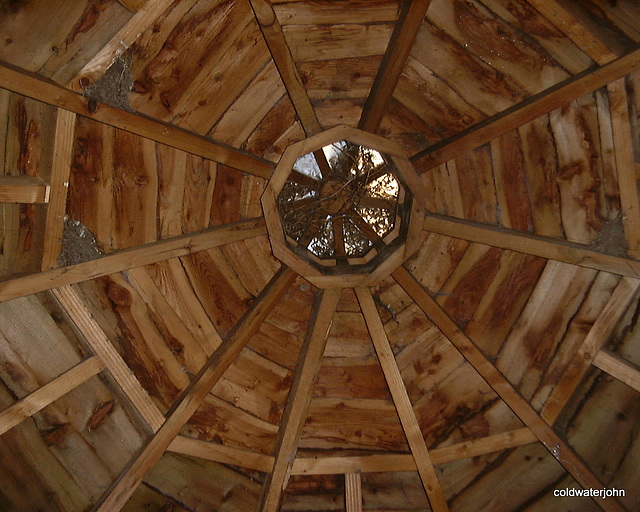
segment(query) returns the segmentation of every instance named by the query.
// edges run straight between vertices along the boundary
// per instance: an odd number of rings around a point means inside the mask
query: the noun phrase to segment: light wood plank
[[[201,372],[197,375],[171,409],[165,422],[134,459],[121,473],[114,483],[101,498],[95,508],[97,511],[110,512],[121,509],[126,503],[147,473],[160,458],[189,419],[194,413],[226,370],[233,362],[254,333],[296,278],[296,274],[288,269],[279,271],[260,296],[257,297],[251,308],[241,319],[210,358]]]
[[[41,410],[101,371],[104,367],[104,363],[98,357],[93,356],[74,367],[17,402],[0,412],[0,435],[1,435],[31,416]]]
[[[81,282],[128,269],[159,262],[209,249],[237,241],[265,234],[264,220],[260,217],[206,230],[199,233],[185,235],[143,245],[104,256],[96,260],[7,280],[0,282],[0,302],[62,286]]]
[[[585,245],[540,236],[480,223],[432,214],[425,216],[424,229],[430,232],[501,248],[525,254],[631,277],[640,278],[640,261],[609,255],[592,250]]]
[[[74,136],[76,121],[76,114],[62,109],[58,109],[54,142],[52,166],[50,176],[50,195],[46,218],[43,253],[41,270],[45,271],[58,266],[57,261],[61,251],[61,243],[64,227],[64,217],[66,212],[67,194],[74,148]]]
[[[428,10],[431,0],[413,0],[404,7],[394,29],[388,46],[377,73],[374,83],[365,103],[359,124],[359,128],[365,131],[374,132],[379,128],[385,112],[401,74],[404,68],[415,39]]]
[[[18,176],[8,175],[0,175],[0,203],[21,203],[25,204],[46,203],[49,201],[49,185],[40,178],[23,175]]]
[[[349,473],[345,475],[345,494],[346,512],[362,512],[362,498],[361,477],[359,473]]]
[[[640,370],[633,366],[628,362],[614,354],[604,350],[600,350],[592,362],[595,366],[637,391],[640,392]]]
[[[615,80],[623,77],[640,67],[640,50],[636,50],[628,54],[594,70],[590,69],[574,76],[561,83],[523,101],[516,106],[475,125],[453,137],[434,145],[410,158],[420,172],[425,172],[454,158],[461,153],[470,151],[510,131],[515,129],[602,87]]]
[[[321,362],[332,321],[340,296],[340,290],[323,291],[317,299],[310,321],[310,326],[307,330],[307,336],[303,345],[276,442],[275,459],[273,470],[264,483],[261,508],[262,512],[276,512],[294,460],[300,435],[307,413],[314,385]]]
[[[65,109],[77,114],[167,145],[217,162],[266,179],[270,177],[274,164],[268,161],[201,136],[196,135],[183,129],[140,115],[123,111],[102,103],[96,106],[88,99],[79,94],[40,77],[5,63],[0,63],[0,87],[21,94],[39,101]]]
[[[399,369],[372,296],[370,290],[366,288],[356,288],[356,294],[388,386],[420,476],[433,512],[448,511],[447,501],[437,476],[416,416],[400,373]]]
[[[90,313],[76,292],[70,286],[66,286],[52,290],[53,294],[79,330],[83,335],[89,345],[101,360],[115,381],[129,399],[134,407],[151,428],[156,432],[164,422],[164,417],[127,365]]]
[[[422,286],[407,270],[401,267],[392,274],[394,278],[427,316],[450,341],[462,355],[507,405],[525,424],[545,447],[577,482],[584,488],[602,489],[603,485],[572,449],[544,420],[485,356],[479,348],[459,329],[455,323]],[[625,508],[615,499],[600,500],[594,499],[595,503],[607,512],[624,512]]]
[[[610,83],[607,87],[611,116],[611,123],[614,140],[614,150],[619,189],[623,223],[629,254],[635,258],[640,257],[640,201],[638,196],[637,179],[635,168],[633,144],[627,94],[625,88],[625,79],[622,78]]]
[[[236,448],[190,438],[178,435],[171,443],[168,448],[168,451],[181,454],[245,468],[267,473],[272,471],[274,463],[274,457]]]
[[[625,277],[619,282],[606,305],[591,328],[573,357],[573,361],[558,383],[553,389],[540,414],[549,425],[554,423],[570,399],[599,351],[609,337],[622,316],[626,313],[628,307],[640,288],[640,280]]]

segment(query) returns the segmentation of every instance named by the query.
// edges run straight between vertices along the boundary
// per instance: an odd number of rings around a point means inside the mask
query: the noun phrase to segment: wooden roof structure
[[[640,2],[625,0],[0,0],[0,511],[345,511],[631,512],[640,508],[640,206],[637,183],[640,171]],[[399,148],[415,172],[412,247],[369,280],[309,281],[270,240],[261,199],[286,148],[332,132],[367,133],[386,148]],[[584,497],[568,489],[624,490],[619,497]]]

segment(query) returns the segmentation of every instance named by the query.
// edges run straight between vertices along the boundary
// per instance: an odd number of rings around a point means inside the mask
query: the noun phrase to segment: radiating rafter
[[[617,79],[621,78],[640,67],[640,49],[637,49],[601,67],[591,68],[575,75],[562,82],[524,100],[516,105],[461,132],[414,155],[411,159],[419,172],[425,172],[456,157],[460,154],[470,151],[510,131],[515,129],[602,87]]]
[[[145,445],[141,451],[121,473],[112,485],[101,498],[95,507],[96,511],[109,512],[122,509],[146,474],[160,458],[227,369],[235,360],[250,339],[296,278],[296,274],[286,267],[277,273],[248,310],[225,338],[222,344],[211,356],[204,367],[186,388],[167,414],[166,420],[160,428]]]
[[[583,488],[603,489],[603,485],[573,450],[545,421],[486,357],[478,347],[459,329],[455,323],[414,277],[405,268],[401,267],[392,273],[395,280],[476,371],[531,431],[552,455]],[[604,500],[593,497],[594,501],[604,512],[626,512],[625,508],[614,498]]]
[[[389,43],[370,92],[365,103],[358,127],[365,131],[376,132],[380,125],[387,107],[403,70],[416,37],[432,0],[412,0],[403,7]]]
[[[626,312],[629,305],[640,289],[640,280],[624,277],[618,284],[593,325],[576,351],[567,369],[547,399],[541,411],[541,415],[546,422],[550,424],[554,423],[568,402],[600,350],[621,318]]]
[[[606,254],[592,249],[588,246],[562,240],[530,234],[524,232],[481,223],[433,214],[426,214],[423,226],[426,231],[473,242],[492,246],[530,255],[617,274],[640,279],[640,261]]]
[[[449,510],[445,495],[439,482],[423,436],[392,350],[369,288],[356,288],[356,294],[370,335],[401,423],[431,507],[432,512],[444,512]]]
[[[317,374],[319,370],[331,324],[340,296],[340,289],[333,289],[320,292],[310,319],[307,335],[299,357],[294,378],[276,440],[275,459],[273,470],[268,476],[264,484],[261,505],[262,512],[277,512],[280,502],[281,496],[291,471],[301,432],[303,427]]]
[[[81,282],[132,268],[159,262],[265,234],[266,231],[263,218],[256,218],[208,229],[198,233],[184,235],[137,246],[103,256],[99,259],[6,280],[0,282],[0,302],[29,295],[62,286]]]
[[[53,82],[5,63],[0,63],[0,87],[31,98],[75,113],[169,146],[234,168],[262,178],[269,179],[275,166],[272,162],[169,124],[145,116],[124,111],[106,104],[95,105],[93,101]]]

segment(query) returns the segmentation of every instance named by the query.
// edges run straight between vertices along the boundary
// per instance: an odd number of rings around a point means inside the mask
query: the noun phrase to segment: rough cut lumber
[[[544,420],[484,355],[478,347],[459,329],[455,323],[422,286],[407,270],[401,267],[393,273],[393,277],[429,318],[453,344],[467,361],[483,378],[508,406],[523,422],[553,456],[583,488],[603,489],[603,485],[572,449]],[[594,502],[606,512],[624,512],[625,508],[615,499],[600,500],[594,498]]]
[[[57,262],[61,249],[61,243],[64,227],[64,217],[66,212],[68,187],[74,148],[74,136],[76,121],[76,114],[62,109],[58,109],[54,142],[53,157],[50,178],[50,195],[46,218],[43,253],[41,270],[45,271],[58,266]]]
[[[420,476],[433,512],[449,511],[447,501],[437,476],[416,416],[414,411],[399,369],[369,288],[356,288],[356,294],[388,386]]]
[[[628,307],[640,288],[640,280],[625,277],[619,282],[606,305],[584,339],[574,356],[572,363],[553,390],[542,410],[541,415],[547,423],[553,424],[556,420],[580,383],[587,370],[601,348],[608,339],[620,319],[626,312]]]
[[[595,366],[637,391],[640,392],[640,371],[621,358],[605,350],[600,350],[592,362]]]
[[[45,203],[49,202],[49,185],[41,179],[37,177],[22,175],[17,176],[11,175],[2,175],[0,178],[0,203],[22,203],[26,204]]]
[[[104,367],[104,363],[99,358],[94,356],[84,361],[14,404],[0,412],[0,436],[12,428],[61,397],[101,371]]]
[[[142,115],[129,113],[105,104],[95,105],[94,101],[40,77],[5,63],[0,63],[0,87],[61,108],[149,139],[226,165],[268,180],[274,167],[273,163],[174,126]]]
[[[120,3],[130,11],[134,13],[138,11],[142,8],[144,7],[148,0],[118,0]]]
[[[413,156],[411,160],[416,165],[418,172],[425,172],[465,152],[470,151],[500,136],[571,102],[632,72],[640,66],[640,50],[636,50],[603,66],[580,73],[540,93],[527,98],[516,106],[483,121],[441,143],[436,144]]]
[[[139,454],[123,471],[94,508],[99,511],[110,512],[121,509],[126,503],[147,473],[160,458],[186,423],[195,412],[225,371],[230,366],[247,343],[296,278],[296,274],[287,268],[279,272],[255,301],[250,309],[241,319],[225,339],[222,344],[212,355],[203,369],[193,380],[176,402],[168,414],[165,422],[151,439],[147,443]]]
[[[340,297],[340,290],[321,291],[312,313],[305,341],[300,353],[299,360],[276,442],[275,459],[273,470],[265,481],[261,508],[262,512],[276,512],[279,507],[282,494],[291,470],[303,425],[306,417],[314,385],[324,352],[333,317]]]
[[[104,364],[106,368],[141,416],[154,431],[158,430],[164,421],[164,417],[122,358],[90,313],[80,298],[71,287],[66,286],[51,291],[57,300],[83,335],[89,345]]]
[[[404,7],[396,24],[386,51],[377,73],[374,83],[365,103],[358,127],[364,131],[375,132],[379,127],[391,97],[404,68],[416,37],[428,10],[431,0],[413,0]]]
[[[490,225],[433,214],[429,214],[425,216],[424,229],[430,232],[514,251],[521,253],[617,274],[630,277],[640,278],[640,261],[610,255],[592,250],[588,246],[567,241],[543,237],[514,230],[510,230]]]
[[[346,512],[362,512],[362,495],[361,478],[360,473],[349,473],[345,475],[345,492]]]
[[[206,230],[199,233],[185,235],[147,244],[110,254],[98,259],[67,267],[59,268],[0,282],[0,302],[62,286],[81,282],[128,269],[150,264],[198,252],[241,240],[265,234],[264,220],[259,218],[239,222]]]

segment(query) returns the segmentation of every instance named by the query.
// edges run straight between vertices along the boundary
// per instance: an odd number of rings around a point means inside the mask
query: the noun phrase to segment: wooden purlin
[[[433,463],[428,450],[399,369],[369,288],[356,288],[356,294],[363,314],[390,392],[404,431],[430,504],[432,512],[445,512],[449,510],[446,498],[437,477]]]
[[[426,231],[530,255],[634,278],[640,278],[640,261],[607,254],[593,250],[589,246],[504,228],[472,221],[434,214],[426,214],[423,226]]]
[[[593,365],[623,383],[640,393],[640,370],[633,366],[628,362],[606,350],[600,350],[593,361]]]
[[[591,68],[539,93],[528,98],[516,105],[463,131],[412,156],[411,160],[421,174],[454,158],[460,154],[473,150],[510,131],[515,129],[602,87],[632,72],[640,67],[640,48],[603,66]]]
[[[314,385],[324,352],[332,321],[340,296],[340,289],[321,291],[312,313],[306,339],[301,352],[276,442],[275,459],[273,470],[265,480],[261,505],[261,511],[266,512],[277,512],[280,503],[282,494],[291,470],[303,425],[305,420]]]
[[[49,185],[44,181],[41,178],[23,175],[16,176],[12,175],[0,175],[0,203],[19,203],[28,204],[47,203],[49,200]]]
[[[202,371],[196,376],[175,403],[167,415],[165,422],[134,459],[121,473],[95,506],[95,511],[111,512],[122,509],[146,474],[155,464],[167,449],[183,427],[195,412],[225,371],[235,360],[248,341],[294,281],[297,275],[289,269],[280,270],[263,291],[256,299],[251,308],[239,321],[220,346],[209,359]]]
[[[401,267],[392,274],[395,280],[434,324],[449,340],[466,360],[531,431],[558,462],[562,465],[572,478],[584,488],[603,489],[603,485],[573,450],[545,421],[486,357],[478,347],[459,329],[455,323],[414,277],[405,268]],[[626,508],[615,498],[604,500],[594,498],[594,502],[605,512],[625,512]]]
[[[358,127],[365,131],[376,132],[380,125],[387,107],[404,68],[416,37],[432,0],[411,0],[411,2],[405,5],[396,24],[388,46],[369,94],[365,103]]]
[[[198,233],[184,235],[142,245],[103,256],[99,259],[16,278],[0,281],[0,302],[63,286],[77,283],[141,266],[151,264],[213,248],[222,245],[266,234],[263,218],[254,218],[206,230]]]
[[[80,94],[64,88],[53,82],[0,61],[0,87],[80,115],[172,147],[228,166],[268,180],[275,166],[272,162],[166,123],[158,121],[146,116],[127,112],[103,103],[98,104]]]

